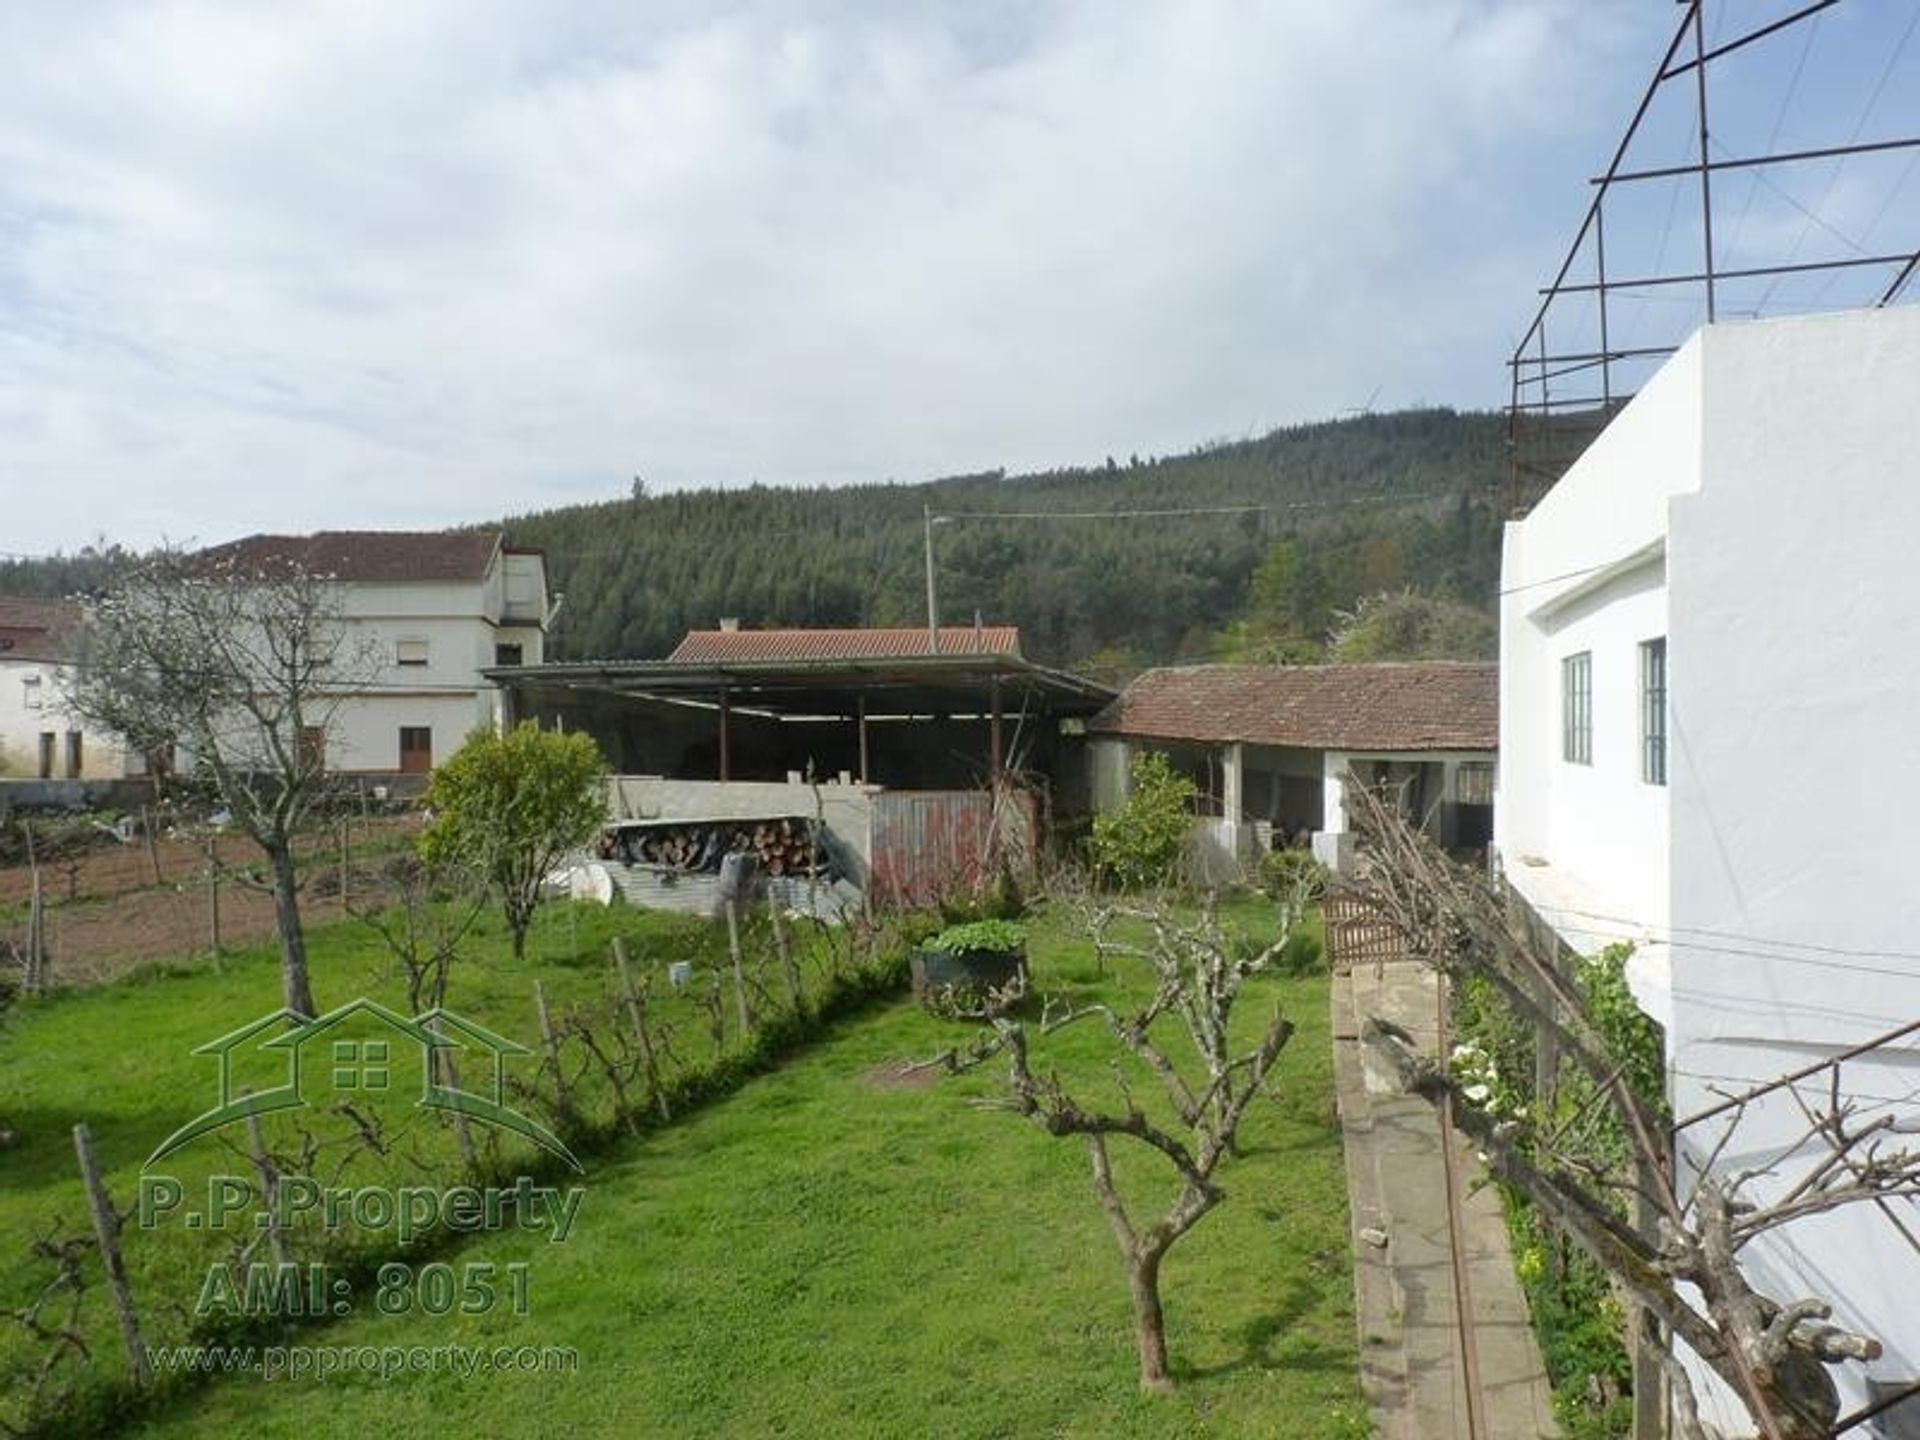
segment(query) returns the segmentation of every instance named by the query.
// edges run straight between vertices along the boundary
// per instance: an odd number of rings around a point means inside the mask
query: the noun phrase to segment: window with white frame
[[[1565,657],[1562,662],[1562,703],[1563,759],[1569,763],[1592,764],[1592,652],[1582,652]]]
[[[1662,786],[1667,783],[1667,721],[1666,638],[1661,637],[1641,643],[1640,648],[1641,769],[1643,782]]]
[[[426,666],[429,662],[429,642],[423,638],[402,638],[395,641],[395,663],[400,666]]]

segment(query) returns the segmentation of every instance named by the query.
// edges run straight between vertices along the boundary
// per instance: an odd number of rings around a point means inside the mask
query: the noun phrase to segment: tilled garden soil
[[[88,984],[114,978],[143,963],[208,955],[213,947],[213,899],[205,838],[173,837],[156,840],[151,852],[143,839],[48,863],[41,868],[49,969],[55,984]],[[214,841],[223,876],[218,886],[219,937],[223,950],[269,941],[275,934],[272,894],[239,879],[234,871],[266,878],[259,850],[243,837],[227,833]],[[301,844],[308,880],[301,897],[302,919],[309,925],[333,922],[346,916],[340,897],[338,830]],[[371,896],[381,884],[380,863],[352,858],[355,852],[377,845],[386,850],[420,828],[415,816],[353,821],[349,836],[350,882],[357,900]],[[0,904],[14,909],[0,924],[0,960],[25,943],[26,922],[22,911],[31,894],[31,871],[23,866],[0,870]]]

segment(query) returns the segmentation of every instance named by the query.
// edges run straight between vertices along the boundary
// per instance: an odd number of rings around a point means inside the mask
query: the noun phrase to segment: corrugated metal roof
[[[1498,742],[1498,667],[1492,663],[1408,662],[1359,665],[1293,666],[1209,665],[1149,670],[1088,724],[1090,732],[1208,743],[1247,743],[1361,751],[1494,750]]]
[[[668,658],[670,662],[699,663],[809,661],[907,658],[929,654],[929,637],[926,628],[792,628],[689,631]],[[943,655],[1021,655],[1018,627],[1000,626],[952,626],[940,628],[939,653]]]
[[[202,551],[195,557],[202,565],[243,570],[263,566],[291,566],[308,575],[362,582],[437,581],[477,581],[484,578],[503,537],[498,529],[441,532],[369,531],[320,532],[310,536],[255,535]]]
[[[60,663],[74,659],[76,644],[83,617],[81,607],[74,602],[63,600],[0,598],[0,660],[11,660]]]

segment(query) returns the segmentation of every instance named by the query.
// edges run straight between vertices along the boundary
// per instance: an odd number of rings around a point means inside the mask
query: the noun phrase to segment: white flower
[[[1475,1083],[1465,1086],[1462,1092],[1465,1097],[1476,1104],[1483,1104],[1488,1101],[1492,1093],[1490,1087],[1483,1083]]]

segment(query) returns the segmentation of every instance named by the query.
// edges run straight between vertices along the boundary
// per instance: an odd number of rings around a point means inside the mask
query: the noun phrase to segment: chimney
[[[740,622],[738,617],[721,617],[718,622],[720,631],[724,633],[734,633],[740,629]]]

